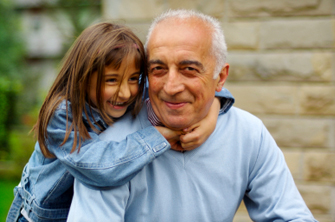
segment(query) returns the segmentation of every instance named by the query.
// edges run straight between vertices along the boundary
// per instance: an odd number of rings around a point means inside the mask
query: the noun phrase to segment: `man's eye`
[[[153,68],[152,66],[151,71],[155,71],[162,70],[162,67],[158,66],[154,67]]]
[[[192,67],[186,67],[185,70],[188,71],[196,71],[198,70]]]
[[[180,70],[182,74],[183,73],[185,75],[189,75],[194,76],[198,74],[199,72],[199,70],[195,68],[191,67],[186,67]]]
[[[153,74],[159,74],[163,73],[164,69],[164,68],[160,66],[156,66],[151,68],[150,68],[149,72]]]

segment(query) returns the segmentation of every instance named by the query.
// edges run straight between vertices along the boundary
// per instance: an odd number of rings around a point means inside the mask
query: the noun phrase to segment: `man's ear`
[[[226,63],[219,74],[217,78],[218,81],[217,82],[216,91],[219,92],[221,91],[224,84],[228,76],[229,69],[229,65],[230,64]]]

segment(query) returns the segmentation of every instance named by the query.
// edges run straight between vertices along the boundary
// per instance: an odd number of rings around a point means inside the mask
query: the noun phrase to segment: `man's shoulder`
[[[230,110],[224,115],[221,116],[224,117],[226,116],[227,119],[237,121],[242,121],[251,124],[262,124],[262,122],[258,117],[251,113],[247,111],[234,106],[230,108]]]
[[[219,132],[226,132],[224,133],[230,132],[232,137],[236,138],[240,136],[242,137],[240,138],[249,138],[258,137],[262,132],[265,126],[264,125],[262,121],[257,117],[249,112],[236,107],[233,107],[224,115],[219,116],[217,127]]]

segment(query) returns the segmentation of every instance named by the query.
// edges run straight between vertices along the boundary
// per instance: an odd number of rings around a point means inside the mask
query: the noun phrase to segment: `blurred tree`
[[[46,74],[38,68],[36,70],[36,64],[40,64],[51,63],[58,64],[63,56],[75,39],[86,27],[99,20],[101,15],[101,0],[46,0],[34,1],[34,3],[25,3],[15,4],[15,1],[9,0],[0,0],[0,48],[1,52],[0,57],[0,178],[19,177],[25,164],[34,148],[35,138],[31,135],[27,134],[35,122],[46,92],[41,91],[41,80]],[[59,55],[55,55],[51,57],[40,55],[36,56],[28,54],[25,48],[27,41],[23,41],[25,36],[20,27],[20,21],[29,13],[36,15],[41,14],[45,14],[54,20],[61,32],[67,39],[64,43],[63,50]],[[12,164],[11,167],[2,167],[1,164]],[[1,163],[2,159],[11,161],[6,163]]]
[[[19,37],[18,32],[20,25],[13,7],[11,0],[0,0],[0,72],[0,159],[3,159],[5,155],[9,150],[8,143],[8,137],[11,126],[18,122],[15,110],[15,105],[16,99],[20,86],[20,76],[22,73],[22,67],[24,63],[24,46]]]
[[[64,12],[70,17],[70,21],[72,22],[75,32],[75,36],[77,36],[91,23],[101,15],[101,0],[58,0],[57,3]]]
[[[68,22],[72,29],[72,33],[65,33],[68,39],[64,46],[64,51],[67,51],[70,46],[73,42],[80,34],[84,29],[96,21],[100,19],[101,15],[101,0],[59,0],[50,2],[45,6],[52,9],[50,14],[54,19],[54,20],[58,25],[61,30],[67,30],[66,26],[66,22],[64,22],[64,18]]]

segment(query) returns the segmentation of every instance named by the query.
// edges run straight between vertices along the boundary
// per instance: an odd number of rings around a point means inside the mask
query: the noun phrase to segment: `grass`
[[[12,202],[14,198],[13,190],[15,186],[17,186],[19,182],[18,181],[14,181],[4,180],[0,179],[0,221],[5,221],[8,211]]]

